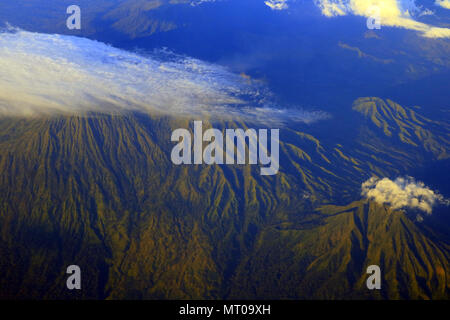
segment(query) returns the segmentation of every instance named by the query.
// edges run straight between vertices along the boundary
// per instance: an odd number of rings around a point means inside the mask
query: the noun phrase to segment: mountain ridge
[[[145,299],[281,298],[396,298],[445,298],[448,293],[448,244],[427,236],[404,213],[393,213],[386,207],[364,201],[354,202],[348,207],[334,202],[347,192],[347,199],[360,198],[358,180],[370,176],[380,170],[392,170],[398,162],[382,167],[381,161],[369,162],[345,145],[324,143],[314,136],[298,128],[286,130],[280,145],[282,160],[279,175],[263,178],[253,166],[173,166],[170,161],[170,132],[177,127],[192,128],[190,119],[156,118],[141,114],[124,115],[100,115],[0,120],[0,248],[3,259],[0,265],[0,271],[7,276],[0,280],[0,297],[63,299],[83,298]],[[381,262],[384,269],[396,267],[384,278],[386,290],[379,293],[368,293],[364,287],[366,264]],[[82,267],[84,290],[75,294],[65,289],[65,267],[76,263]],[[215,127],[229,128],[250,126],[241,122],[214,123]],[[415,285],[403,292],[397,288],[409,278]],[[392,238],[396,246],[382,242],[383,237]],[[379,230],[381,234],[367,233],[371,228]]]

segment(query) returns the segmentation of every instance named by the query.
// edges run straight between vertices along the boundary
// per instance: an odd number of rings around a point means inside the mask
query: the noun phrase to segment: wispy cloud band
[[[445,28],[437,27],[424,23],[418,21],[413,18],[415,14],[421,11],[414,0],[314,0],[316,4],[321,10],[322,14],[328,17],[343,16],[352,14],[360,16],[369,17],[373,14],[373,7],[379,8],[380,17],[379,15],[381,25],[395,27],[399,27],[407,29],[419,31],[426,37],[433,38],[450,38],[450,28]],[[444,0],[438,3],[444,8],[448,0]]]
[[[178,116],[203,117],[221,119],[234,117],[249,121],[264,118],[265,121],[281,122],[293,120],[308,123],[327,118],[327,113],[277,108],[271,102],[269,93],[264,87],[228,71],[223,67],[191,58],[178,56],[164,52],[160,52],[145,56],[115,48],[99,42],[77,37],[34,33],[17,30],[0,33],[0,115],[13,115],[26,116],[42,114],[97,112],[119,112],[125,110],[133,110]]]
[[[446,9],[450,9],[450,0],[436,0],[435,3],[436,5],[441,6],[441,7]]]

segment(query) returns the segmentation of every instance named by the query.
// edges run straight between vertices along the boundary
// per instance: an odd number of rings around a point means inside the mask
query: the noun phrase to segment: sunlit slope
[[[380,177],[393,177],[406,174],[420,166],[426,166],[433,162],[448,159],[450,154],[450,127],[448,123],[448,114],[438,119],[431,119],[424,116],[423,111],[420,107],[411,108],[403,107],[394,101],[375,98],[358,98],[353,104],[353,110],[359,113],[348,122],[344,133],[341,127],[337,130],[333,129],[334,124],[330,121],[331,126],[313,135],[308,133],[308,128],[284,130],[282,140],[283,157],[285,157],[284,169],[289,172],[301,178],[301,183],[307,193],[320,202],[326,202],[343,204],[355,200],[355,192],[358,192],[362,181],[373,175]]]
[[[253,251],[239,267],[233,283],[232,297],[239,297],[250,291],[253,297],[320,299],[356,298],[391,299],[448,299],[450,286],[449,273],[450,245],[428,238],[402,211],[393,211],[388,208],[372,202],[360,201],[343,207],[335,206],[325,206],[319,209],[320,213],[308,223],[287,222],[268,226],[259,234]],[[382,289],[378,291],[369,291],[366,286],[366,268],[371,265],[379,265],[382,271]],[[267,267],[260,268],[261,264]]]
[[[414,159],[415,155],[401,150],[388,166],[378,154],[373,158],[350,148],[358,142],[325,143],[308,132],[307,125],[283,129],[280,134],[280,173],[275,176],[261,176],[259,166],[226,165],[216,166],[174,166],[170,159],[172,131],[177,128],[192,128],[192,121],[150,117],[146,115],[131,114],[119,116],[99,115],[25,119],[0,119],[0,272],[5,276],[0,279],[0,297],[87,298],[183,298],[276,297],[326,297],[322,289],[342,281],[349,284],[340,291],[330,291],[329,297],[348,297],[351,288],[361,288],[363,263],[370,260],[353,260],[356,243],[368,243],[369,236],[362,227],[350,224],[352,213],[331,216],[334,212],[347,210],[329,207],[317,212],[317,206],[359,199],[360,183],[373,174],[399,172],[397,165],[405,159]],[[400,218],[395,231],[374,235],[372,241],[400,237],[394,252],[384,245],[384,261],[400,260],[394,278],[403,281],[400,274],[413,277],[406,261],[411,255],[422,261],[448,261],[447,247],[435,240],[426,239],[408,218]],[[446,285],[439,279],[427,282],[415,291],[399,293],[398,297],[433,297],[442,295]],[[84,289],[79,292],[70,292],[65,288],[66,266],[77,263],[82,269]],[[296,249],[302,236],[309,239],[333,237],[341,227],[346,236],[327,243],[308,239],[315,248]],[[330,273],[340,259],[346,259],[346,280]],[[214,123],[214,128],[247,128],[249,124],[237,122]],[[278,274],[284,274],[285,279],[293,279],[292,286],[277,284]],[[325,248],[333,254],[321,263],[317,260]],[[292,228],[309,231],[308,235],[281,231]],[[386,216],[383,210],[376,209],[374,215],[382,219]],[[353,297],[363,297],[367,292],[356,290]],[[397,251],[410,252],[408,256],[396,257]],[[363,245],[358,254],[369,255]],[[296,280],[299,284],[298,291],[291,289]],[[377,253],[370,253],[372,261],[378,259]],[[448,265],[442,262],[443,271],[448,273]],[[392,289],[389,298],[398,294]],[[212,125],[205,121],[205,128]]]
[[[6,119],[1,122],[2,134],[0,141],[0,203],[2,270],[6,276],[1,281],[1,294],[5,296],[58,297],[71,297],[64,284],[66,265],[77,264],[81,266],[86,278],[85,290],[80,293],[83,297],[148,297],[203,298],[221,296],[225,287],[223,283],[233,271],[235,262],[260,225],[278,214],[289,215],[310,204],[298,195],[303,191],[293,178],[282,173],[272,178],[261,179],[258,168],[247,166],[173,166],[170,159],[171,148],[170,135],[174,128],[189,127],[192,122],[161,119],[152,119],[146,116],[131,115],[118,117],[110,116],[72,117],[26,120]]]
[[[372,97],[374,98],[360,98],[355,101],[353,105],[353,110],[358,111],[371,121],[376,127],[383,131],[384,135],[397,141],[413,147],[422,148],[426,151],[431,153],[438,159],[446,159],[450,157],[449,151],[450,143],[450,126],[447,121],[439,121],[428,119],[420,114],[420,107],[412,108],[403,107],[397,103],[388,99],[384,100]]]

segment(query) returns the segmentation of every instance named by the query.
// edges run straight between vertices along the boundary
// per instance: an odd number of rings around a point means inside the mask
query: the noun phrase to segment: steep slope
[[[275,176],[260,177],[258,166],[239,165],[225,166],[174,166],[170,159],[171,148],[170,135],[175,128],[193,128],[189,119],[156,118],[140,114],[115,116],[94,114],[89,116],[78,116],[26,119],[0,118],[0,272],[5,276],[0,279],[0,297],[41,298],[250,298],[368,297],[363,285],[365,264],[379,262],[385,271],[386,290],[379,293],[374,298],[435,298],[447,295],[448,245],[427,237],[406,217],[377,206],[357,203],[348,208],[324,207],[318,212],[315,207],[359,198],[360,183],[377,172],[395,172],[397,164],[410,153],[386,166],[381,158],[367,161],[354,150],[341,144],[324,143],[301,128],[287,128],[282,131],[280,150],[280,173]],[[65,289],[66,266],[76,264],[82,268],[83,290],[75,292]],[[214,123],[215,128],[246,128],[248,123]],[[412,287],[404,279],[412,279]]]
[[[426,151],[431,153],[438,159],[446,159],[450,157],[448,153],[450,142],[450,128],[448,122],[431,120],[419,114],[420,107],[412,108],[403,107],[398,104],[388,99],[385,101],[379,98],[358,98],[353,105],[353,109],[361,113],[380,129],[382,129],[385,137],[396,138],[400,142],[415,147],[421,147]]]
[[[233,261],[239,254],[253,228],[287,206],[302,207],[304,199],[297,200],[297,194],[288,188],[284,174],[269,180],[259,178],[259,170],[245,166],[173,166],[170,160],[170,135],[174,127],[189,127],[189,122],[163,119],[153,120],[147,116],[132,115],[120,117],[106,116],[77,117],[27,120],[5,119],[1,122],[2,130],[0,164],[1,242],[4,249],[2,270],[19,281],[14,283],[2,278],[2,296],[44,297],[71,297],[64,287],[65,267],[71,264],[81,265],[86,278],[86,289],[79,293],[83,297],[144,297],[207,298],[221,295],[221,282],[233,268]]]
[[[235,279],[232,297],[238,297],[245,292],[252,292],[255,297],[318,299],[445,299],[449,298],[450,281],[448,277],[450,246],[446,244],[427,237],[419,229],[403,212],[391,210],[387,207],[369,201],[359,201],[343,207],[335,206],[325,206],[319,209],[320,214],[308,224],[302,223],[286,222],[266,227],[258,237],[254,250],[240,267]],[[366,268],[371,265],[379,265],[382,271],[382,290],[369,291],[366,286]],[[259,267],[262,263],[267,267],[263,269]]]

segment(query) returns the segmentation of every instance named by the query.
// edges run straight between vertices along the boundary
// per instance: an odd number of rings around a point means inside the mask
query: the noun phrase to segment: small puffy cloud
[[[446,9],[450,9],[450,0],[436,0],[435,3],[437,5],[442,7]]]
[[[443,196],[435,192],[424,185],[424,183],[416,181],[410,177],[397,177],[394,181],[387,178],[380,179],[373,177],[362,184],[362,190],[361,195],[378,203],[388,205],[393,209],[411,209],[423,211],[428,214],[432,214],[432,209],[435,204],[445,202]]]
[[[351,14],[369,18],[377,16],[382,26],[398,27],[417,31],[421,32],[423,36],[431,38],[450,38],[450,29],[437,27],[424,23],[418,21],[413,18],[416,14],[420,15],[422,11],[416,5],[414,0],[314,0],[316,5],[320,8],[323,15],[330,17],[342,16]],[[450,2],[450,0],[445,0],[444,3]]]
[[[333,0],[314,0],[316,4],[321,10],[323,15],[329,17],[342,16],[346,15],[349,11],[349,9],[347,1],[337,0],[339,1]]]
[[[273,10],[281,10],[288,9],[288,3],[287,5],[288,0],[266,0],[268,1],[263,2]]]
[[[0,31],[0,115],[29,116],[44,114],[100,112],[114,113],[128,110],[176,116],[203,117],[215,120],[236,118],[251,121],[263,121],[269,123],[281,123],[292,121],[308,123],[327,118],[327,114],[323,112],[310,112],[297,109],[280,109],[272,102],[270,92],[261,85],[230,72],[226,68],[187,57],[181,57],[164,51],[145,56],[115,48],[102,43],[83,38],[70,36],[33,33],[19,30]]]

